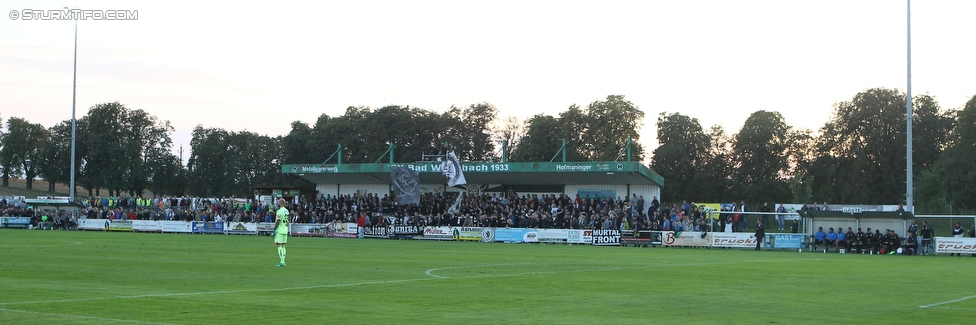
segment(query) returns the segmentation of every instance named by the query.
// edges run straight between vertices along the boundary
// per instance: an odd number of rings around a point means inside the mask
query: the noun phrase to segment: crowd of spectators
[[[720,224],[713,225],[708,220],[708,216],[692,202],[663,209],[655,196],[649,202],[642,196],[634,194],[629,197],[594,197],[577,195],[573,197],[563,194],[465,194],[462,198],[457,211],[449,211],[459,194],[433,192],[422,195],[419,203],[400,207],[390,195],[381,196],[370,193],[360,197],[345,195],[340,196],[322,195],[312,202],[301,200],[296,208],[296,221],[309,223],[356,222],[360,214],[367,215],[367,225],[454,226],[478,226],[556,229],[609,229],[642,230],[709,231]]]
[[[293,223],[357,222],[359,215],[365,216],[368,225],[451,226],[479,226],[560,229],[600,229],[690,231],[718,231],[726,227],[725,219],[710,223],[707,214],[693,202],[662,207],[655,196],[649,202],[642,196],[634,194],[629,197],[595,197],[575,195],[494,193],[490,194],[464,194],[456,211],[448,211],[460,194],[433,192],[422,195],[420,203],[401,206],[391,196],[368,193],[361,195],[321,195],[313,200],[301,199],[292,206]],[[62,209],[56,213],[69,219],[154,220],[251,222],[273,222],[275,207],[255,200],[223,198],[153,197],[92,197],[81,200],[83,206],[76,217]],[[4,214],[10,216],[22,215],[40,218],[41,212],[8,207]],[[745,216],[729,215],[737,221],[736,231],[745,231]],[[744,212],[744,204],[735,208]]]

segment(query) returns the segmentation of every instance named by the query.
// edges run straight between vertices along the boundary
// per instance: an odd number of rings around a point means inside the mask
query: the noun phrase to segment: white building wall
[[[615,199],[618,195],[621,199],[627,195],[627,185],[593,185],[573,184],[569,184],[565,186],[565,194],[571,198],[575,198],[579,191],[580,190],[610,190],[614,192]],[[581,195],[581,197],[585,198],[585,195]]]
[[[661,190],[660,186],[653,184],[640,184],[636,185],[630,185],[630,190],[632,194],[636,194],[639,199],[642,195],[645,200],[645,204],[644,208],[645,212],[653,198],[656,197],[660,200],[660,194]]]
[[[323,195],[328,196],[330,195],[334,197],[338,194],[339,186],[336,184],[316,184],[316,190],[317,192],[316,197]]]

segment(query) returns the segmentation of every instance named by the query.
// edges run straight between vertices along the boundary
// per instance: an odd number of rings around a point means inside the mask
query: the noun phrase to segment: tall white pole
[[[907,126],[906,141],[906,204],[907,210],[914,213],[913,198],[913,132],[912,134],[913,124],[912,97],[911,86],[911,51],[910,0],[907,0],[907,83],[906,106],[906,124]]]
[[[70,173],[69,196],[71,202],[75,202],[76,192],[75,181],[76,159],[76,120],[75,116],[76,112],[76,88],[77,66],[77,39],[78,21],[76,16],[75,18],[74,43],[73,83],[72,100],[71,136]]]

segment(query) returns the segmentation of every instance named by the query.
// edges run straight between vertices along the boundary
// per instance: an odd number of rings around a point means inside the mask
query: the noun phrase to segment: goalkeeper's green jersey
[[[288,233],[289,213],[285,207],[282,207],[277,210],[276,214],[276,218],[280,221],[276,230],[274,230],[278,233],[286,234]]]

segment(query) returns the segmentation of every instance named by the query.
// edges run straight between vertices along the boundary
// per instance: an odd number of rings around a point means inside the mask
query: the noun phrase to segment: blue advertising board
[[[196,222],[196,221],[192,223],[192,233],[224,233],[224,223],[220,222]]]
[[[0,227],[5,228],[9,228],[18,227],[27,228],[30,223],[31,219],[26,217],[0,217]]]
[[[616,198],[616,189],[590,189],[582,188],[577,190],[577,194],[584,199],[588,197],[595,199],[607,199],[612,200]]]
[[[805,236],[801,234],[768,234],[773,240],[773,248],[789,248],[794,249],[803,248],[804,238]]]
[[[518,228],[496,228],[494,232],[494,241],[499,242],[511,242],[515,243],[530,242],[538,242],[538,235],[536,229]]]

